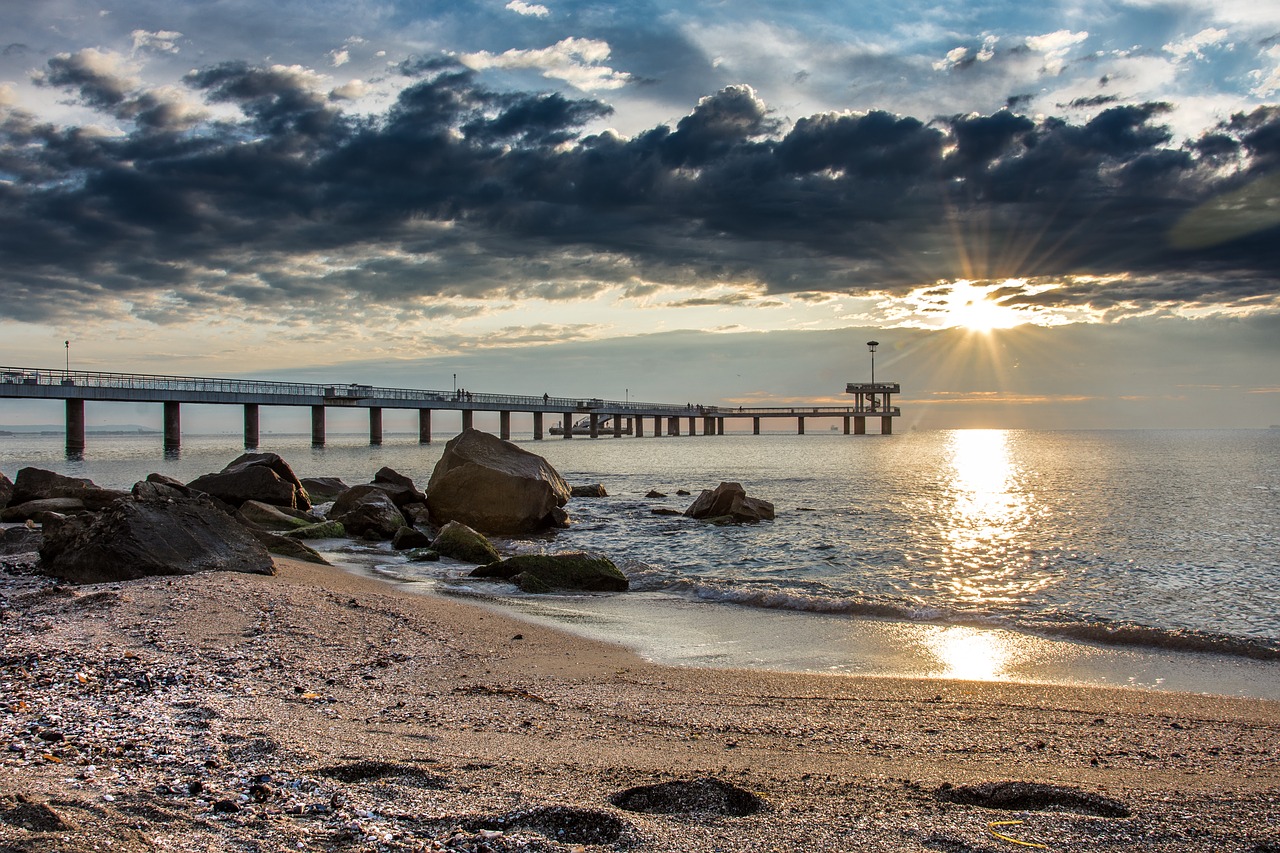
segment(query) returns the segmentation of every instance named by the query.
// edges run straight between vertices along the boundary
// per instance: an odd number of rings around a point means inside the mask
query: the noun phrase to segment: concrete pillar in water
[[[696,417],[688,417],[689,427],[689,435],[693,436],[697,435],[696,428]]]
[[[419,431],[419,444],[431,444],[431,409],[418,409]]]
[[[566,412],[562,415],[563,433],[563,438],[567,440],[572,438],[572,430],[573,426],[572,413]]]
[[[632,420],[634,427],[634,433],[635,437],[643,437],[644,433],[644,417],[637,415]]]
[[[850,416],[844,416],[843,421],[843,434],[848,435],[850,434]]]
[[[616,414],[612,417],[613,431],[613,438],[619,438],[622,436],[623,422],[622,416]]]
[[[665,433],[663,427],[664,418],[661,416],[655,416],[654,421],[654,433],[655,437],[662,437]]]
[[[510,426],[510,416],[512,414],[508,411],[500,411],[499,437],[503,440],[510,440],[511,433]]]
[[[719,418],[717,427],[717,435],[725,435],[725,418]]]
[[[886,435],[892,435],[892,417],[886,416],[881,416],[881,434]]]
[[[543,440],[543,412],[533,412],[533,436],[534,440]]]
[[[598,438],[599,430],[599,415],[593,412],[589,414],[589,434],[591,438]]]
[[[66,443],[65,451],[67,456],[81,456],[85,449],[85,424],[84,399],[67,399],[65,403]]]
[[[181,442],[181,429],[180,404],[175,401],[165,401],[163,405],[163,448],[166,452],[179,450]]]
[[[753,434],[759,435],[760,433],[761,418],[757,416],[752,418],[753,426]]]
[[[244,448],[249,449],[255,449],[259,446],[260,430],[260,421],[259,404],[247,403],[244,406]]]
[[[473,410],[461,410],[462,424],[462,430],[473,429]]]
[[[673,417],[669,419],[668,426],[668,435],[679,436],[680,434],[680,421],[679,417]]]
[[[321,405],[313,405],[311,408],[311,442],[314,447],[324,447],[326,440],[326,416],[325,407]]]
[[[369,412],[369,432],[371,445],[381,445],[383,440],[383,428],[382,409],[379,407],[370,407]]]
[[[866,420],[865,416],[854,416],[854,434],[859,435],[866,435]]]
[[[805,419],[803,416],[799,416],[797,420],[798,420],[798,435],[805,435]]]

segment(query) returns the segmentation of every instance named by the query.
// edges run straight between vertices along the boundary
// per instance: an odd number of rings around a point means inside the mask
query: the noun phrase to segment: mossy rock
[[[343,524],[336,521],[328,521],[309,525],[281,534],[288,538],[301,540],[318,539],[346,538],[348,534]]]
[[[502,560],[500,555],[487,538],[466,525],[452,520],[443,527],[431,544],[431,548],[442,556],[473,564],[485,565]]]
[[[471,576],[504,579],[517,583],[525,592],[546,592],[558,589],[589,591],[626,591],[629,587],[628,580],[612,561],[604,557],[577,552],[553,555],[521,555],[496,562],[474,569]]]
[[[410,562],[435,562],[440,560],[440,554],[436,551],[430,548],[418,548],[408,551],[406,554]]]

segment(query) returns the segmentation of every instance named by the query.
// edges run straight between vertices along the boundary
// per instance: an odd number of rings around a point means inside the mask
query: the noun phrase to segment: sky
[[[371,384],[484,391],[735,405],[847,404],[844,383],[869,379],[867,340],[878,340],[876,378],[902,383],[903,426],[1040,428],[1265,427],[1280,420],[1280,4],[1221,0],[1073,2],[686,2],[250,0],[0,0],[0,365]],[[0,405],[0,424],[57,420],[49,403]]]

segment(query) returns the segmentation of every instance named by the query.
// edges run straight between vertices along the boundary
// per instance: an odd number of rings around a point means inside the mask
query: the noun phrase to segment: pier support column
[[[663,427],[664,418],[661,416],[655,416],[654,421],[654,437],[660,437],[666,434]]]
[[[688,418],[689,424],[689,435],[692,436],[697,435],[696,428],[696,418],[692,416]]]
[[[760,433],[761,420],[758,416],[752,418],[753,426],[753,435],[759,435]]]
[[[798,419],[798,435],[805,435],[805,418],[801,415]]]
[[[843,434],[848,435],[850,434],[850,416],[844,416],[843,421]]]
[[[326,416],[325,407],[321,405],[312,405],[311,410],[311,442],[313,447],[324,447],[326,440]]]
[[[418,415],[419,427],[419,437],[418,439],[420,444],[431,444],[431,409],[419,409]]]
[[[244,449],[255,449],[259,446],[260,430],[260,416],[258,404],[246,403],[244,407]]]
[[[725,433],[725,418],[719,418],[717,426],[717,434],[723,436]]]
[[[66,399],[65,404],[66,442],[65,453],[70,457],[82,455],[85,449],[85,426],[84,399]]]
[[[881,435],[892,435],[892,417],[882,416],[881,419]]]
[[[511,413],[508,411],[500,411],[499,437],[503,440],[509,441],[511,436],[510,423],[510,417]]]
[[[572,432],[573,424],[572,413],[566,412],[562,415],[563,433],[563,438],[567,440],[572,438]]]
[[[679,417],[673,417],[669,419],[668,426],[668,434],[674,436],[680,436],[680,421]]]
[[[634,437],[644,437],[644,417],[637,415],[632,419],[634,427]]]
[[[534,440],[543,440],[543,412],[533,412],[533,436]]]
[[[473,429],[473,410],[461,410],[462,424],[462,430]]]
[[[592,439],[598,438],[599,432],[599,416],[593,411],[589,416],[589,434]]]
[[[379,407],[370,407],[369,412],[369,425],[370,445],[381,445],[383,440],[383,426],[382,409]]]
[[[865,416],[854,416],[854,434],[859,435],[866,435],[866,420]]]
[[[612,419],[613,427],[613,438],[621,438],[623,429],[623,417],[615,414]]]
[[[167,452],[175,452],[180,449],[181,439],[180,435],[181,431],[180,404],[175,401],[165,401],[163,405],[163,449]]]

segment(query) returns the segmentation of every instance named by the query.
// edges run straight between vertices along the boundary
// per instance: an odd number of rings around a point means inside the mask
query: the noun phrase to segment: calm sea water
[[[571,483],[602,482],[611,497],[570,502],[571,530],[500,544],[519,551],[590,550],[610,555],[633,579],[629,608],[645,606],[703,625],[719,659],[772,665],[757,651],[724,651],[750,642],[714,636],[716,624],[730,625],[747,610],[778,627],[795,614],[822,614],[822,625],[899,624],[1007,632],[1122,647],[1188,651],[1253,661],[1280,661],[1280,430],[1060,432],[963,430],[885,436],[805,435],[741,435],[516,441],[547,458]],[[157,436],[91,437],[85,459],[71,462],[62,454],[60,437],[0,437],[0,470],[12,477],[20,466],[35,465],[124,488],[154,470],[185,480],[219,468],[240,453],[237,436],[189,436],[179,457],[164,458]],[[412,436],[389,436],[382,447],[369,447],[362,436],[333,436],[325,449],[314,449],[300,436],[268,436],[262,449],[280,453],[301,476],[336,476],[357,484],[386,464],[425,484],[445,442],[420,447]],[[774,523],[723,528],[651,513],[656,506],[683,509],[697,492],[726,480],[741,481],[750,495],[773,501],[779,515]],[[465,580],[463,567],[446,563],[408,564],[382,551],[349,558],[381,574],[464,594],[494,591]],[[588,606],[523,603],[546,617],[617,625],[617,599]],[[793,628],[785,628],[788,643],[830,643],[830,635]],[[663,631],[660,618],[647,627],[631,624],[629,636]],[[669,495],[664,500],[644,497],[651,488]]]

